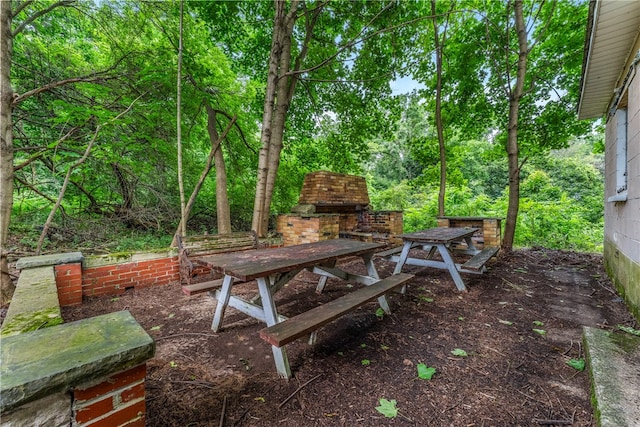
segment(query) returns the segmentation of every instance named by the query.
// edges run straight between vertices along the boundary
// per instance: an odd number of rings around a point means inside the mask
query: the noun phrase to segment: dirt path
[[[184,297],[178,285],[133,291],[116,298],[91,299],[79,307],[65,309],[63,315],[69,321],[127,308],[157,342],[157,354],[149,363],[147,383],[147,426],[219,426],[223,417],[225,426],[430,426],[514,426],[553,425],[554,419],[575,426],[595,426],[590,401],[588,373],[571,368],[566,361],[582,359],[581,326],[589,325],[613,330],[617,323],[637,327],[603,271],[602,256],[543,250],[524,250],[501,256],[483,276],[464,276],[470,292],[460,294],[445,271],[406,267],[405,271],[417,274],[406,295],[394,294],[391,298],[394,315],[376,318],[374,302],[320,330],[317,344],[312,347],[301,341],[286,347],[295,377],[287,382],[276,377],[270,347],[257,336],[263,325],[231,309],[225,319],[224,330],[216,334],[210,328],[215,300],[207,295]],[[277,297],[279,312],[289,316],[350,291],[345,283],[330,280],[324,295],[314,294],[315,275],[303,272]],[[389,419],[375,409],[382,399],[395,400],[399,415]],[[419,363],[437,370],[430,381],[417,378]],[[393,264],[379,260],[377,264],[382,278],[392,273]],[[345,267],[357,272],[365,272],[361,261],[353,261]],[[250,282],[240,289],[249,296],[255,289]]]

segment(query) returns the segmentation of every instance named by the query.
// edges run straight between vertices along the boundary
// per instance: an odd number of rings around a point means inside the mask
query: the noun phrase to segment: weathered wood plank
[[[499,250],[499,247],[486,247],[463,264],[462,263],[461,268],[469,270],[478,271],[482,270],[485,265],[492,257],[496,255]]]
[[[363,305],[412,279],[414,275],[402,273],[381,280],[372,285],[360,289],[298,315],[285,321],[259,331],[261,338],[277,347],[281,347],[299,338],[307,335],[312,331]]]
[[[404,246],[400,246],[376,253],[375,256],[384,258],[389,257],[393,255],[398,254],[402,251],[403,247]]]
[[[190,296],[193,295],[206,292],[218,288],[222,286],[223,279],[217,279],[215,280],[182,286],[182,289],[185,294]]]

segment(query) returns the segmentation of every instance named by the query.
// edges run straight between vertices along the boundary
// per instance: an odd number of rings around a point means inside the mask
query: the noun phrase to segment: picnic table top
[[[479,229],[475,228],[471,228],[467,227],[461,228],[454,227],[450,228],[446,227],[438,227],[416,232],[403,234],[398,237],[402,238],[405,241],[431,243],[448,243],[459,240],[472,235]]]
[[[332,239],[325,241],[275,248],[252,250],[238,252],[209,255],[195,258],[196,262],[206,265],[216,271],[236,278],[245,281],[314,266],[348,256],[359,256],[373,252],[384,247],[383,243],[370,243],[349,239]]]

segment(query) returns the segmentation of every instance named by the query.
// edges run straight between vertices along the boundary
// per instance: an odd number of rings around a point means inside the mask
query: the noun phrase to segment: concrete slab
[[[0,331],[0,336],[9,336],[57,325],[63,323],[59,303],[54,271],[52,266],[43,266],[45,267],[30,268],[23,270],[20,275],[13,297]]]
[[[81,252],[69,252],[71,253],[52,254],[20,258],[16,263],[16,268],[20,270],[27,268],[29,268],[65,264],[82,262],[83,256]]]
[[[0,341],[0,378],[0,411],[5,411],[53,393],[64,391],[80,383],[85,383],[140,364],[153,357],[155,350],[155,343],[127,310],[112,313],[40,330],[3,338]]]
[[[600,427],[635,427],[640,426],[640,365],[640,337],[621,331],[611,332],[596,328],[584,327],[583,332],[583,339],[592,382],[592,399],[597,420]]]

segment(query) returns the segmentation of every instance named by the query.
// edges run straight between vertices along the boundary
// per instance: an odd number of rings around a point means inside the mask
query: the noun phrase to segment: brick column
[[[60,306],[69,306],[82,304],[82,268],[81,263],[74,263],[70,264],[55,265],[55,272],[56,284],[58,292],[58,297]]]
[[[73,391],[73,426],[110,427],[110,426],[145,427],[145,387],[146,363],[110,376],[100,383],[76,387]]]

